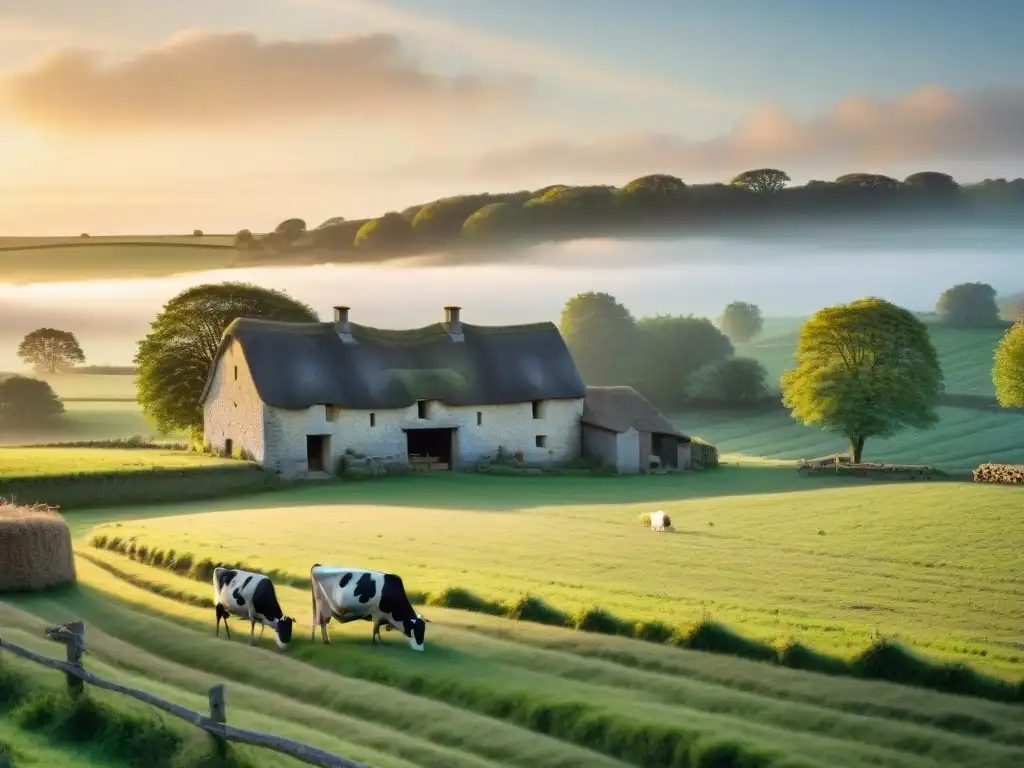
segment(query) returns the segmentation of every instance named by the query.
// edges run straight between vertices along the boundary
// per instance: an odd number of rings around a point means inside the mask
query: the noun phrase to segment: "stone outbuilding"
[[[386,462],[411,463],[429,455],[434,468],[458,469],[495,454],[499,446],[533,464],[559,462],[580,456],[586,388],[557,327],[549,322],[509,326],[487,326],[462,323],[459,307],[446,307],[444,321],[413,330],[386,330],[350,322],[348,307],[335,307],[333,323],[289,323],[239,318],[225,330],[202,395],[205,443],[223,453],[243,453],[265,468],[290,477],[334,470],[347,449]]]
[[[614,467],[621,473],[634,473],[660,469],[669,470],[688,470],[694,467],[691,456],[692,440],[677,428],[649,401],[629,385],[604,387],[587,387],[583,412],[582,445],[584,454],[597,458]]]

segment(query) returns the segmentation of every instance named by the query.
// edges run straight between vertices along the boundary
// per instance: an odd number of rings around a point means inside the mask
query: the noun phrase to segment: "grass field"
[[[233,265],[237,253],[232,247],[233,236],[219,235],[196,237],[180,235],[163,237],[22,238],[0,238],[0,274],[6,284],[86,280],[158,277],[203,270],[221,269]]]
[[[131,448],[120,449],[108,448],[40,448],[8,447],[0,449],[0,478],[57,475],[75,473],[107,472],[153,468],[183,468],[229,464],[230,460],[179,450],[162,450]]]
[[[290,650],[278,653],[268,637],[249,649],[244,622],[234,621],[232,641],[214,636],[212,610],[188,604],[210,599],[210,586],[85,544],[84,537],[96,522],[123,536],[306,576],[313,561],[396,569],[411,590],[457,585],[504,596],[528,590],[568,609],[596,604],[627,616],[691,622],[706,609],[715,618],[764,637],[800,636],[817,647],[859,651],[876,630],[899,636],[932,656],[959,659],[990,672],[1021,677],[1022,587],[1012,576],[1023,568],[1019,503],[1010,488],[964,485],[860,486],[835,480],[809,484],[793,472],[764,464],[687,477],[583,479],[432,476],[375,483],[324,485],[227,502],[85,512],[69,516],[79,551],[77,588],[45,595],[8,597],[0,606],[4,637],[53,655],[39,633],[43,625],[80,617],[89,627],[89,669],[200,710],[210,684],[227,682],[230,722],[286,735],[383,768],[420,766],[558,768],[587,767],[837,766],[1017,766],[1024,757],[1024,724],[1019,706],[886,683],[822,676],[753,661],[434,607],[422,609],[431,620],[425,653],[417,654],[395,633],[384,633],[386,648],[370,646],[370,625],[332,627],[332,646],[309,641],[310,593],[279,582],[278,597],[298,628]],[[678,533],[655,535],[636,524],[636,514],[656,507],[671,512]],[[959,512],[965,524],[948,525]]]
[[[275,494],[250,503],[180,505],[158,518],[128,521],[143,510],[119,512],[116,527],[95,530],[155,548],[278,571],[303,580],[314,561],[399,570],[410,590],[434,592],[457,586],[492,599],[514,599],[527,591],[570,613],[595,606],[630,620],[658,620],[678,627],[693,623],[703,612],[747,635],[781,643],[793,637],[814,648],[849,657],[865,649],[876,632],[894,635],[935,657],[964,660],[1015,679],[1024,673],[1024,589],[1012,574],[1024,572],[1019,492],[1014,488],[961,483],[867,485],[798,477],[791,468],[726,466],[722,471],[686,477],[616,478],[600,481],[565,478],[537,479],[455,476],[401,479],[358,487],[333,485]],[[669,512],[678,533],[658,536],[636,524],[638,513],[657,509]],[[261,531],[259,537],[236,536],[241,529]]]
[[[57,395],[64,400],[65,414],[58,424],[46,430],[3,431],[0,435],[0,446],[9,446],[44,443],[110,440],[137,435],[154,442],[178,443],[185,439],[182,435],[162,435],[143,414],[135,399],[136,393],[134,376],[127,375],[82,374],[67,374],[45,377]]]
[[[929,324],[931,339],[938,353],[945,378],[946,391],[951,394],[967,394],[995,398],[991,374],[995,349],[1003,333],[1003,329],[976,329],[970,330],[946,328],[937,324]],[[783,371],[794,366],[798,330],[803,321],[781,319],[770,324],[766,322],[765,330],[760,337],[749,343],[735,345],[737,355],[756,358],[767,369],[769,387],[777,390],[779,379]]]
[[[926,464],[961,473],[986,462],[1024,464],[1024,414],[1013,412],[988,412],[956,407],[939,407],[940,422],[934,429],[925,431],[906,431],[892,438],[866,440],[864,460],[912,464]],[[774,459],[809,459],[838,452],[849,453],[849,443],[834,434],[799,424],[784,409],[738,415],[735,411],[694,411],[674,416],[672,420],[684,433],[696,435],[714,444],[720,451]]]

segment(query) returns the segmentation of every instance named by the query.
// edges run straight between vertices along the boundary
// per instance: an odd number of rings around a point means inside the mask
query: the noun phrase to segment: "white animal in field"
[[[659,510],[650,513],[650,526],[652,531],[667,531],[671,526],[671,518],[663,511]]]
[[[408,638],[412,648],[421,652],[424,648],[426,619],[414,610],[405,591],[401,578],[396,575],[362,569],[325,566],[317,563],[311,569],[313,621],[311,639],[315,638],[315,629],[319,625],[324,644],[330,643],[327,626],[332,617],[342,623],[358,620],[373,621],[372,643],[376,643],[382,626],[399,630]]]
[[[254,629],[257,622],[261,624],[261,638],[266,627],[270,626],[275,633],[275,640],[280,648],[286,648],[292,636],[293,619],[284,615],[276,596],[272,581],[266,576],[241,570],[217,567],[213,574],[214,599],[217,621],[217,637],[222,619],[229,639],[228,619],[231,615],[250,619],[250,645],[254,644]]]

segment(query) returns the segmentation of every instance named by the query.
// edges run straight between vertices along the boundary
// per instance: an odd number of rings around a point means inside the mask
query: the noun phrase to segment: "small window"
[[[535,440],[536,448],[546,448],[547,444],[547,435],[537,435]]]
[[[369,420],[371,428],[376,426],[376,422],[375,413],[370,412],[369,416]]]
[[[483,415],[481,411],[476,412],[476,423],[478,426],[482,425],[483,419]]]
[[[238,367],[236,364],[233,368],[234,381],[238,379]]]
[[[417,405],[418,419],[427,419],[427,402],[424,400],[418,400]]]
[[[325,420],[329,422],[333,422],[335,417],[335,410],[334,406],[330,405],[324,405],[325,416]]]
[[[541,401],[536,400],[532,402],[532,415],[533,419],[541,419]]]

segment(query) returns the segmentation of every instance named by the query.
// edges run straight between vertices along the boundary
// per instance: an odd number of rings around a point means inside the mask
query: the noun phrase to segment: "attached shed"
[[[621,473],[645,472],[654,469],[691,469],[691,438],[680,431],[649,401],[630,386],[586,387],[583,414],[583,453],[615,467]]]

